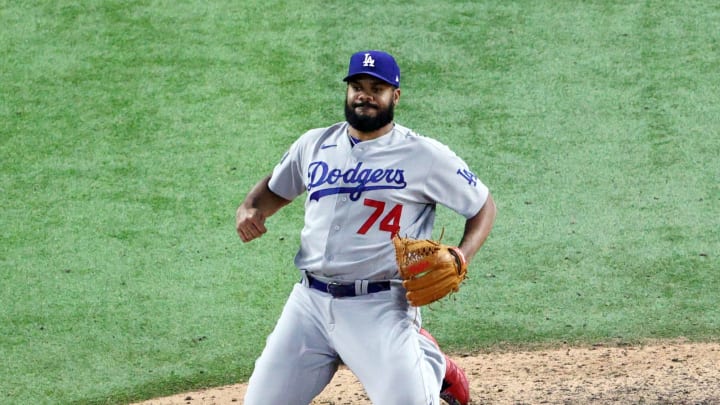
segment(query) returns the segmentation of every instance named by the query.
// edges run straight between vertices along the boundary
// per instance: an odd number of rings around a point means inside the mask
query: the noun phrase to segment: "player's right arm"
[[[276,194],[269,189],[268,184],[271,176],[268,175],[257,183],[250,191],[243,202],[241,203],[236,212],[236,231],[243,242],[248,242],[261,236],[267,231],[265,224],[265,220],[291,201],[281,197]]]

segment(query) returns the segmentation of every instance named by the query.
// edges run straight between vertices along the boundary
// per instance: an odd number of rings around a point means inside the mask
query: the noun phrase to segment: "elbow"
[[[494,219],[497,214],[497,206],[491,194],[488,194],[486,201],[481,210],[480,213],[492,219]]]

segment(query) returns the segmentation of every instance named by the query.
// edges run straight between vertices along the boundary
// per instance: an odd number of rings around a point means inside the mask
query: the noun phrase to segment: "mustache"
[[[365,107],[369,107],[377,109],[379,108],[377,104],[366,102],[355,102],[357,103],[353,103],[352,106],[354,108]]]

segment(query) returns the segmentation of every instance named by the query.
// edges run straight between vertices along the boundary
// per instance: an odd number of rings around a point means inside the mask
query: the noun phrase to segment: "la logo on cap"
[[[361,74],[365,74],[381,80],[395,87],[399,88],[400,84],[400,70],[393,56],[383,51],[371,50],[364,50],[352,54],[348,68],[348,73],[343,80],[347,82],[353,77]]]
[[[366,67],[375,67],[375,61],[372,57],[370,53],[365,53],[365,57],[363,61],[363,66]]]

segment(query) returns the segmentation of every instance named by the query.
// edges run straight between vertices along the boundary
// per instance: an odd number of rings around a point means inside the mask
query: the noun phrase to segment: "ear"
[[[399,88],[395,88],[393,92],[393,100],[395,105],[398,105],[400,99],[401,91]]]

